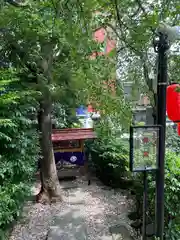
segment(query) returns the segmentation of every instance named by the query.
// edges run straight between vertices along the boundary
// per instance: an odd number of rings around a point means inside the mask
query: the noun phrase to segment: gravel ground
[[[130,221],[127,217],[127,212],[133,209],[133,202],[128,196],[127,191],[119,190],[113,190],[100,184],[98,180],[93,180],[90,186],[87,185],[87,181],[83,181],[82,179],[78,179],[72,182],[61,182],[62,189],[62,193],[64,198],[63,202],[54,204],[50,206],[29,202],[25,205],[23,212],[24,217],[17,223],[13,230],[9,240],[45,240],[48,232],[49,228],[53,222],[53,216],[57,215],[58,213],[74,204],[73,201],[73,196],[79,197],[79,203],[75,205],[83,206],[85,210],[83,213],[86,219],[86,223],[85,223],[88,227],[88,233],[87,233],[91,240],[95,240],[99,230],[104,231],[104,229],[118,222],[123,222],[126,226],[127,224],[129,231],[133,231],[129,226]],[[38,192],[38,186],[34,187],[34,192]]]

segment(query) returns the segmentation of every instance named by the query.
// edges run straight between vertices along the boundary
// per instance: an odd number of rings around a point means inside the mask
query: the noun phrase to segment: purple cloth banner
[[[73,164],[77,165],[82,166],[84,165],[85,157],[84,153],[82,152],[56,152],[54,153],[55,157],[55,160],[56,164],[59,162],[63,163],[64,161],[66,162],[70,162],[68,163]]]

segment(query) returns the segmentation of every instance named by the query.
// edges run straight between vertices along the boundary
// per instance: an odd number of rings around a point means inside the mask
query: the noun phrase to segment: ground
[[[92,179],[92,183],[89,187],[86,180],[78,179],[73,181],[65,181],[61,182],[62,192],[64,199],[63,203],[56,203],[50,206],[48,205],[35,204],[32,202],[28,202],[24,209],[23,213],[25,217],[15,226],[10,238],[10,240],[60,240],[58,239],[67,240],[130,240],[134,239],[129,235],[135,235],[130,227],[130,222],[127,216],[128,212],[132,210],[133,204],[132,199],[128,196],[128,192],[123,190],[114,190],[103,185],[96,179]],[[137,236],[134,238],[137,240]]]

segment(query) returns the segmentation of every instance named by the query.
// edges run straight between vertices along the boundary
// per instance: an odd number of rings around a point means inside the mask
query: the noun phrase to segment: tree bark
[[[62,200],[61,191],[58,177],[54,158],[54,154],[53,149],[51,137],[52,131],[51,115],[52,105],[50,94],[48,90],[47,90],[40,104],[40,110],[38,118],[40,133],[40,146],[41,150],[40,167],[40,168],[41,190],[37,196],[36,201],[43,203],[50,203],[54,201]]]

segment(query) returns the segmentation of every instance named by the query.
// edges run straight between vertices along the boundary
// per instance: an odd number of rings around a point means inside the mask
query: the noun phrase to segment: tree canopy
[[[117,51],[119,56],[118,59],[119,82],[123,80],[134,82],[135,88],[139,87],[140,91],[148,94],[151,100],[151,104],[155,106],[156,104],[156,96],[153,87],[156,83],[157,73],[157,58],[153,48],[153,39],[156,35],[156,30],[160,23],[164,22],[172,26],[180,24],[179,13],[179,1],[174,1],[162,0],[157,2],[153,1],[146,1],[136,0],[132,1],[126,0],[124,1],[114,0],[108,2],[107,6],[103,7],[107,9],[108,15],[106,16],[102,16],[98,20],[103,25],[106,23],[112,29],[116,36],[118,43]],[[178,69],[179,53],[178,55],[179,48],[179,44],[174,43],[169,52],[169,62],[168,60],[169,68],[169,82],[179,82]],[[111,24],[115,19],[116,25]]]
[[[115,59],[112,55],[107,56],[103,56],[92,59],[91,56],[94,52],[100,52],[101,45],[93,39],[94,27],[94,14],[99,7],[99,3],[95,1],[85,1],[80,3],[79,1],[57,1],[29,1],[26,8],[16,7],[4,4],[1,9],[0,21],[1,53],[1,62],[14,68],[20,80],[20,84],[30,91],[36,92],[36,99],[38,103],[36,109],[38,124],[41,155],[40,159],[41,165],[41,174],[42,188],[40,193],[45,192],[50,198],[60,195],[59,182],[57,177],[51,140],[52,120],[52,108],[54,103],[58,102],[63,106],[70,109],[74,109],[79,104],[85,104],[89,101],[93,102],[103,114],[114,114],[116,120],[127,126],[130,118],[130,110],[128,106],[125,102],[121,87],[116,84],[116,94],[112,94],[111,90],[105,86],[104,82],[115,78]]]

